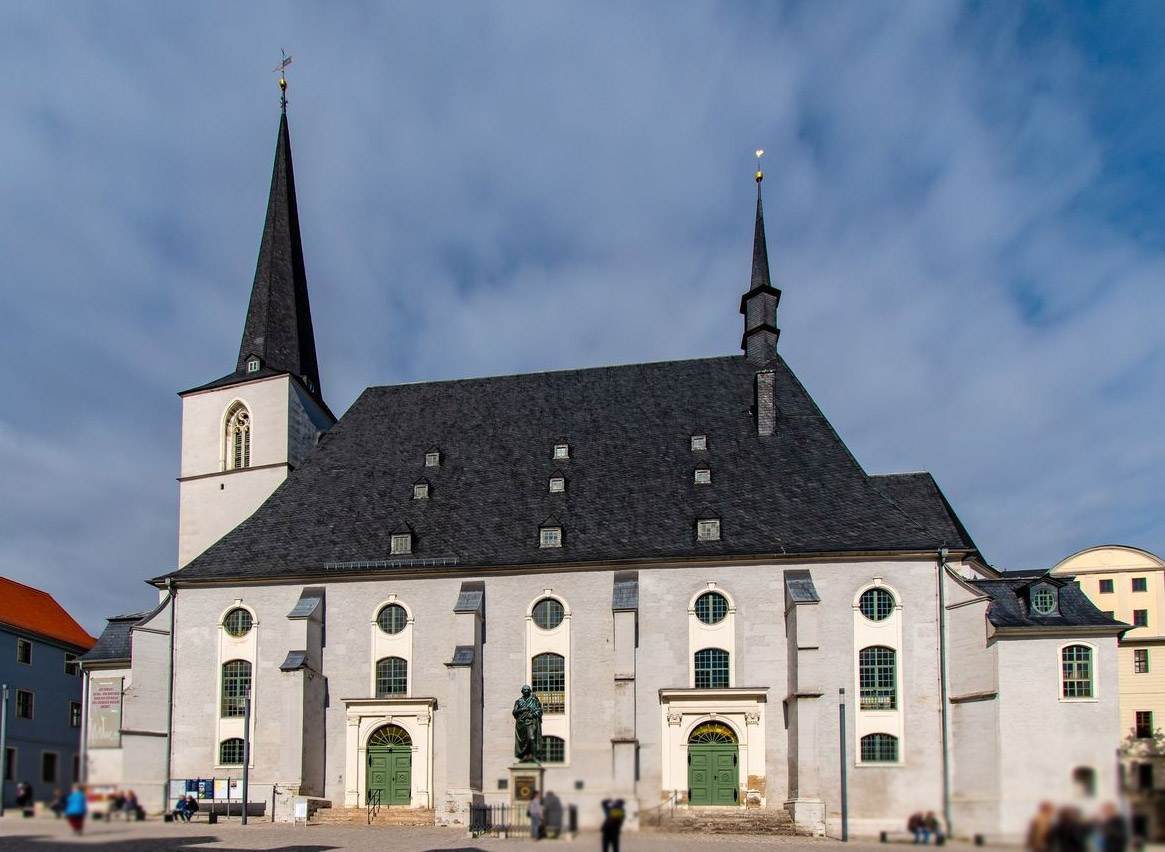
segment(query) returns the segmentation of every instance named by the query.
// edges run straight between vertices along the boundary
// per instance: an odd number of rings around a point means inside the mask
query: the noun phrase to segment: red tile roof
[[[78,623],[46,592],[0,577],[0,624],[36,634],[87,650],[95,644],[96,640],[84,631]]]

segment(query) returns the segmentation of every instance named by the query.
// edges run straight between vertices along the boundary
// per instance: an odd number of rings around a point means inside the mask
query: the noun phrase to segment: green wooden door
[[[381,806],[399,805],[411,805],[411,740],[404,730],[395,725],[377,730],[370,739],[367,751],[367,790],[368,802],[373,802],[378,792]]]
[[[739,769],[738,748],[736,744],[690,744],[688,749],[689,803],[693,806],[733,806],[739,803]]]
[[[374,791],[379,791],[381,805],[411,805],[411,748],[373,746],[368,748],[368,760],[367,787],[371,796]]]

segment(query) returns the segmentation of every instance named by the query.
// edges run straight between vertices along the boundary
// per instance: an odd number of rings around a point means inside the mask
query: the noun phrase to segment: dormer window
[[[709,485],[712,481],[711,470],[707,468],[697,468],[694,472],[694,484],[701,485]]]
[[[428,499],[430,495],[430,488],[429,483],[425,481],[414,483],[413,488],[413,499],[416,500]]]
[[[424,460],[425,467],[439,467],[441,464],[441,453],[437,450],[431,450],[425,453],[425,462]]]
[[[394,555],[412,553],[413,545],[413,537],[411,532],[405,532],[401,533],[394,533],[391,538],[390,549],[390,553]]]
[[[259,371],[261,366],[259,358],[255,357],[250,357],[246,363],[246,369],[247,373],[254,373]]]
[[[697,521],[697,539],[700,541],[717,541],[721,539],[720,519],[701,519]]]
[[[566,481],[564,477],[560,475],[555,475],[550,477],[549,482],[549,493],[564,493],[566,490]]]
[[[707,435],[692,435],[690,441],[690,446],[692,451],[703,451],[707,450]]]
[[[566,460],[570,458],[570,451],[568,443],[559,443],[554,446],[553,453],[553,458],[556,460]]]
[[[1046,586],[1039,586],[1032,589],[1030,596],[1031,607],[1035,613],[1042,615],[1050,615],[1055,612],[1057,603],[1056,595],[1054,590]]]
[[[562,545],[562,528],[558,526],[549,526],[540,528],[540,548],[560,548]]]

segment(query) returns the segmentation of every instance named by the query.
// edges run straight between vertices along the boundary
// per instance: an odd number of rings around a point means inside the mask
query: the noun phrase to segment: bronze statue
[[[539,700],[529,685],[524,685],[521,690],[522,696],[515,701],[513,712],[515,720],[515,735],[514,756],[520,762],[540,762],[543,754],[542,719],[543,710]]]

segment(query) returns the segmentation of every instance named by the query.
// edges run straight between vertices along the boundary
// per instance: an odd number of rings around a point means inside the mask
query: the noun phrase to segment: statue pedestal
[[[533,797],[534,792],[543,792],[543,783],[544,769],[541,763],[534,762],[521,762],[510,765],[510,779],[511,802],[515,804],[529,802]]]

